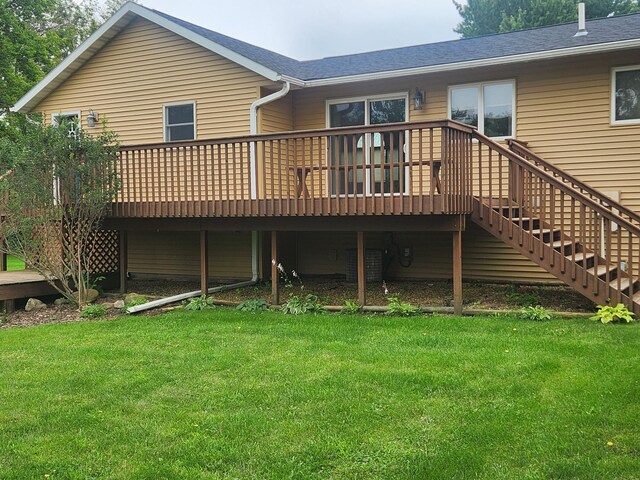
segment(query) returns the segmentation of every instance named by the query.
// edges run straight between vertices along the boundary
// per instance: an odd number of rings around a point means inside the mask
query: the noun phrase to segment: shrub
[[[616,322],[623,322],[629,323],[634,321],[634,313],[629,311],[621,302],[614,307],[609,305],[603,306],[598,304],[596,314],[590,319],[598,321],[604,324]]]
[[[107,309],[104,305],[100,304],[91,304],[84,307],[80,314],[81,318],[99,318],[105,316],[107,313]]]
[[[399,297],[395,296],[388,297],[389,304],[387,313],[391,315],[406,316],[411,316],[420,313],[420,308],[409,303],[400,301]]]
[[[251,299],[242,302],[235,308],[238,310],[244,312],[254,312],[252,313],[264,311],[268,308],[266,301],[262,299]]]
[[[212,298],[205,295],[201,295],[203,296],[191,298],[188,303],[184,305],[185,310],[194,311],[200,311],[212,308],[214,307],[213,300]]]
[[[539,305],[535,306],[528,306],[521,309],[520,313],[521,317],[526,320],[541,321],[549,321],[552,317],[551,313],[546,309]]]
[[[93,289],[99,292],[100,295],[104,295],[105,291],[101,283],[107,278],[103,276],[95,276],[87,273],[85,279],[85,284],[87,285],[87,289]]]
[[[342,313],[347,314],[354,314],[358,313],[362,311],[362,307],[357,301],[345,300],[342,311]]]
[[[303,296],[291,295],[287,301],[281,306],[281,311],[286,314],[298,315],[308,313],[315,313],[322,312],[323,308],[317,296],[312,294],[308,294]]]

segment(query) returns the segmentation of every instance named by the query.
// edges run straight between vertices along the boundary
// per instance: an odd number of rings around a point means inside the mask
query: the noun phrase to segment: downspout
[[[255,101],[251,104],[250,111],[250,134],[256,136],[258,128],[257,116],[259,107],[277,100],[286,96],[290,90],[290,81],[284,81],[281,90]],[[252,200],[257,200],[257,161],[256,157],[255,144],[251,142],[250,149],[250,191]],[[259,245],[257,231],[252,231],[252,281],[258,281],[259,269],[258,261],[259,257],[258,253]]]

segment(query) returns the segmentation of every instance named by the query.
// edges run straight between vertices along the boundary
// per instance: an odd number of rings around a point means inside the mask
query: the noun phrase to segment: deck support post
[[[458,225],[458,230],[453,232],[453,289],[454,311],[454,315],[462,315],[462,228],[462,219],[460,219],[460,223]]]
[[[122,294],[126,293],[127,289],[127,282],[128,260],[127,230],[120,230],[119,233],[119,290]]]
[[[272,305],[279,305],[279,278],[278,263],[279,265],[278,256],[278,236],[277,231],[271,231],[271,275],[272,297]]]
[[[200,230],[200,282],[201,296],[206,296],[208,293],[209,262],[208,234],[208,231],[203,229],[204,230]]]
[[[366,283],[365,260],[365,243],[364,232],[360,231],[357,234],[357,267],[358,289],[358,300],[361,306],[366,306]]]

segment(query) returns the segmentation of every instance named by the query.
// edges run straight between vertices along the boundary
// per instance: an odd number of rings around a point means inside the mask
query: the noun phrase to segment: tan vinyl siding
[[[578,57],[555,62],[537,62],[507,67],[477,69],[469,72],[406,78],[322,88],[294,92],[295,129],[325,128],[326,124],[326,100],[405,91],[411,95],[417,86],[426,93],[425,108],[421,111],[410,110],[410,121],[437,120],[447,117],[448,86],[485,81],[516,79],[516,138],[526,141],[535,152],[591,185],[603,191],[619,191],[622,203],[640,212],[640,126],[610,126],[611,67],[636,64],[640,51],[615,54]],[[550,281],[554,278],[507,246],[473,226],[465,234],[463,266],[466,278],[505,280]]]
[[[557,283],[557,280],[502,242],[498,242],[490,235],[474,225],[470,225],[463,235],[463,276],[465,280],[512,281],[516,278],[523,281],[541,283]],[[394,240],[401,248],[410,247],[413,251],[413,260],[408,268],[401,266],[397,260],[393,260],[385,276],[388,279],[414,279],[447,280],[452,278],[452,234],[440,232],[399,232],[394,234]],[[348,232],[320,233],[313,232],[300,232],[297,238],[298,271],[304,275],[344,275],[346,271],[346,258],[348,249],[356,248],[356,234]],[[387,247],[384,232],[366,232],[366,249],[383,249]]]
[[[287,177],[286,154],[293,155],[293,145],[273,144],[268,143],[264,147],[264,151],[258,151],[258,175],[259,181],[257,182],[259,198],[271,198],[278,195],[282,189],[286,192]],[[258,111],[259,133],[274,133],[290,131],[294,129],[293,118],[293,96],[289,94],[282,98],[264,105]],[[278,166],[263,163],[264,154],[269,158],[279,155],[283,162]],[[263,89],[260,96],[264,97],[274,92],[270,90]],[[293,184],[291,178],[289,183]]]
[[[129,272],[148,275],[166,275],[179,277],[198,276],[200,272],[199,245],[199,232],[157,232],[133,231],[128,233],[128,266]],[[251,232],[209,232],[209,268],[210,276],[214,278],[245,279],[251,278]]]
[[[290,94],[282,98],[264,105],[259,110],[259,129],[260,133],[272,133],[290,131],[294,129],[293,108],[293,96]],[[271,90],[262,89],[261,97],[264,97],[274,92]]]
[[[201,139],[245,134],[249,134],[249,111],[251,103],[257,99],[262,86],[276,85],[257,74],[144,19],[137,19],[109,43],[69,79],[38,105],[34,110],[43,112],[48,120],[55,112],[81,110],[83,123],[89,110],[94,110],[102,118],[108,119],[108,127],[118,132],[122,144],[163,142],[163,103],[196,101],[196,116],[197,138]]]

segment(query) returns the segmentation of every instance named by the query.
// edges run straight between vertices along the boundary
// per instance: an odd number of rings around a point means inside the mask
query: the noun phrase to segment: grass
[[[270,312],[253,314],[218,308],[207,312],[176,311],[165,315],[0,330],[0,478],[188,478],[345,479],[484,478],[488,479],[599,478],[631,479],[640,477],[640,325],[601,325],[580,319],[528,322],[510,317],[483,318],[427,317],[402,318],[329,315],[292,317]]]
[[[23,270],[25,269],[25,265],[23,261],[15,257],[11,256],[7,256],[7,271]]]

